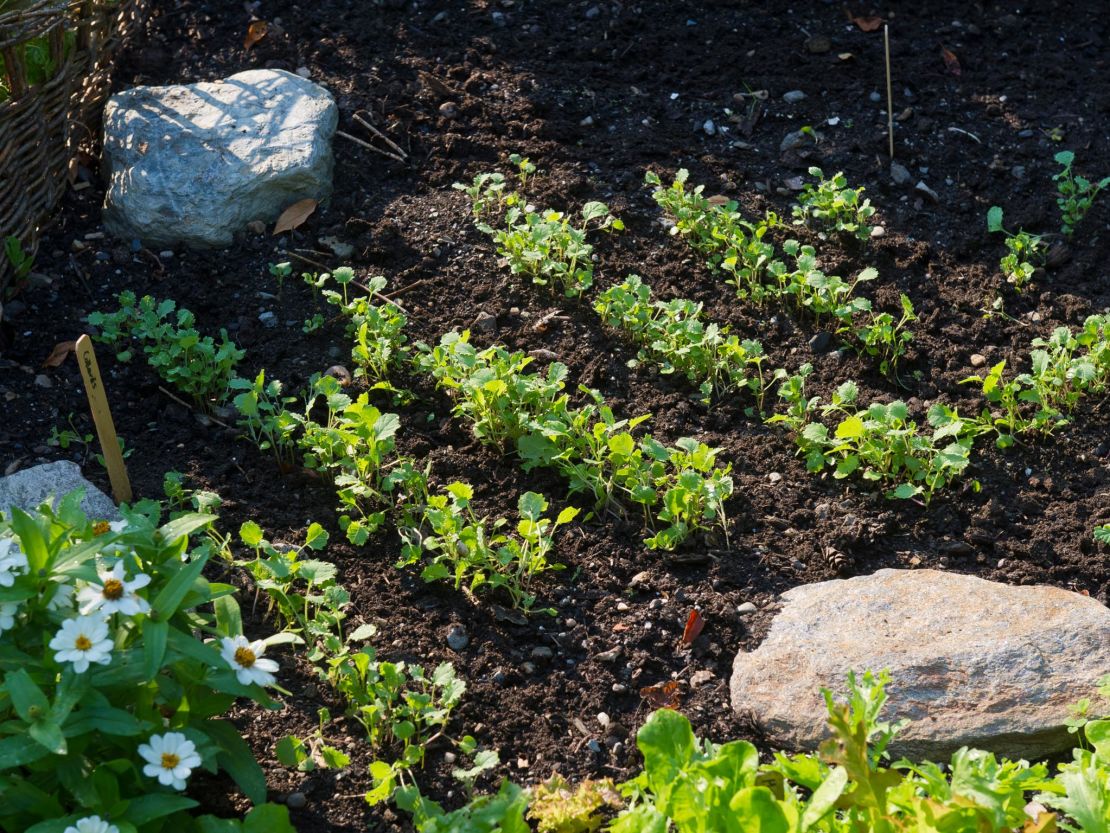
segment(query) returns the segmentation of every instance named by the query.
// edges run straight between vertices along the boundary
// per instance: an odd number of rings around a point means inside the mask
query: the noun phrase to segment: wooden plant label
[[[76,342],[75,351],[101,448],[107,468],[114,497],[117,503],[132,502],[132,491],[122,454],[119,445],[105,390],[90,337],[85,333]]]

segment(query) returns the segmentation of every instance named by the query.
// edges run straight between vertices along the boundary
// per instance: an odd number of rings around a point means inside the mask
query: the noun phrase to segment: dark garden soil
[[[1092,542],[1092,527],[1110,520],[1110,401],[1087,401],[1056,437],[1000,452],[980,441],[967,478],[928,506],[887,500],[862,485],[809,475],[787,436],[744,415],[743,402],[701,406],[683,381],[626,366],[636,350],[588,309],[511,278],[469,218],[467,197],[449,187],[520,152],[539,163],[533,201],[562,208],[601,198],[627,223],[627,231],[598,241],[597,281],[604,287],[637,272],[663,296],[703,301],[709,316],[763,342],[775,367],[813,362],[812,393],[825,395],[842,380],[858,379],[863,400],[905,398],[919,414],[938,397],[977,413],[971,355],[1021,366],[1032,339],[1110,306],[1110,198],[1097,203],[1059,264],[1022,295],[1003,289],[1006,315],[983,315],[1000,286],[1000,240],[985,233],[987,207],[1004,205],[1008,225],[1046,232],[1057,229],[1052,155],[1065,146],[1076,151],[1080,173],[1110,174],[1110,21],[1100,3],[902,3],[874,9],[891,23],[897,156],[912,178],[896,186],[887,167],[882,32],[864,33],[835,3],[483,0],[412,3],[324,0],[308,3],[157,0],[143,38],[124,57],[117,86],[214,80],[251,67],[306,68],[339,100],[341,130],[369,139],[351,114],[365,110],[412,158],[405,166],[337,137],[334,198],[293,235],[247,234],[225,252],[132,252],[129,242],[97,237],[103,190],[90,160],[84,189],[69,192],[36,266],[39,277],[12,305],[2,334],[0,462],[13,469],[68,456],[107,489],[91,451],[47,447],[52,426],[91,431],[76,366],[40,367],[55,343],[76,337],[89,311],[111,309],[121,289],[171,298],[196,313],[203,332],[225,327],[247,352],[242,376],[264,368],[292,391],[348,355],[341,321],[305,337],[299,323],[319,308],[296,279],[279,288],[266,270],[288,248],[330,267],[342,264],[318,238],[332,236],[352,245],[359,275],[384,274],[409,314],[411,339],[432,342],[485,312],[497,318],[496,334],[475,332],[475,342],[552,351],[569,366],[569,379],[597,387],[622,414],[652,412],[651,432],[669,441],[689,434],[721,447],[736,480],[729,545],[696,543],[670,558],[644,549],[639,524],[611,519],[573,526],[558,539],[558,557],[569,569],[540,584],[541,603],[559,610],[522,626],[498,619],[490,605],[394,568],[399,539],[391,530],[357,551],[338,532],[330,488],[300,475],[283,475],[251,445],[167,398],[144,363],[118,364],[105,347],[100,357],[138,495],[160,497],[163,472],[175,468],[223,496],[226,529],[254,518],[277,540],[298,538],[309,520],[324,522],[353,600],[352,620],[377,623],[380,656],[429,664],[451,660],[469,686],[452,728],[501,751],[499,775],[531,783],[557,770],[568,777],[627,777],[639,761],[632,736],[649,709],[639,689],[673,679],[699,735],[759,738],[730,712],[727,681],[733,654],[757,646],[785,589],[838,574],[822,553],[830,545],[848,557],[842,575],[889,567],[950,569],[1010,583],[1050,583],[1108,600],[1110,558]],[[642,177],[649,168],[667,179],[679,167],[752,213],[789,213],[791,180],[815,164],[866,187],[885,232],[860,254],[820,243],[825,271],[847,274],[873,264],[882,276],[865,291],[888,308],[907,292],[922,316],[901,389],[884,380],[869,358],[821,350],[812,322],[741,305],[688,248],[667,235]],[[281,712],[243,712],[237,720],[266,768],[276,801],[300,790],[307,801],[292,817],[305,832],[404,828],[396,813],[364,806],[369,754],[356,723],[332,725],[330,739],[354,757],[346,773],[303,776],[279,767],[271,749],[284,733],[312,731],[319,706],[343,707],[288,655],[281,679],[294,693]],[[436,483],[462,477],[477,485],[480,510],[511,514],[521,491],[538,490],[562,502],[564,484],[477,444],[425,379],[402,378],[418,397],[402,408],[401,451],[430,461]],[[426,793],[450,805],[462,798],[440,746],[418,778]],[[190,791],[217,812],[244,806],[223,784],[197,779]],[[821,133],[818,146],[780,153],[783,137],[807,124]],[[679,645],[683,623],[696,606],[708,623],[692,649]],[[248,52],[242,45],[252,9],[271,24],[269,35]],[[470,643],[456,654],[444,640],[453,623],[465,626]],[[942,48],[955,53],[959,75],[942,58]],[[807,94],[799,104],[783,103],[791,89]],[[259,323],[264,310],[276,314],[276,328]],[[737,95],[764,89],[767,100]]]

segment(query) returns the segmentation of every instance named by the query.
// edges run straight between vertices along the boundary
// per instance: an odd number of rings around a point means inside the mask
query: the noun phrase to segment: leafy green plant
[[[379,661],[373,648],[366,648],[357,653],[345,655],[329,662],[328,679],[348,704],[348,714],[364,726],[370,746],[376,752],[397,749],[394,763],[376,759],[369,770],[377,785],[365,798],[372,805],[388,799],[399,785],[404,785],[411,769],[421,765],[428,745],[445,735],[447,725],[466,688],[465,682],[457,677],[451,663],[442,663],[429,675],[422,666],[399,662]]]
[[[1010,447],[1022,432],[1049,435],[1068,422],[1068,417],[1084,396],[1102,394],[1110,385],[1110,315],[1094,315],[1087,318],[1082,327],[1074,332],[1066,327],[1056,328],[1048,339],[1035,338],[1031,346],[1029,371],[1006,379],[1006,360],[991,367],[985,376],[972,376],[962,381],[979,385],[988,404],[979,418],[981,429],[997,433],[996,444],[1001,448]]]
[[[618,809],[623,806],[623,802],[611,778],[597,781],[587,780],[574,787],[556,773],[533,789],[527,817],[536,821],[538,833],[591,833],[599,828],[603,822],[602,811]]]
[[[504,228],[496,229],[485,223],[478,223],[479,230],[491,236],[497,247],[498,254],[506,259],[512,273],[529,276],[534,284],[559,286],[567,297],[578,297],[593,285],[593,246],[585,240],[588,231],[622,230],[623,223],[612,215],[604,202],[587,202],[580,211],[580,224],[575,224],[567,214],[550,209],[539,211],[529,204],[509,206],[504,218]]]
[[[876,313],[872,311],[865,322],[842,327],[838,332],[849,332],[855,336],[863,353],[879,358],[880,362],[880,372],[897,380],[897,367],[900,360],[906,353],[914,335],[907,325],[918,320],[912,303],[907,295],[900,294],[901,316],[897,319],[889,312]]]
[[[439,803],[422,796],[415,785],[397,788],[395,795],[397,806],[404,811],[410,813],[416,830],[420,833],[530,833],[530,828],[525,819],[525,813],[528,807],[529,792],[506,780],[496,794],[477,797],[459,809],[447,813]]]
[[[872,228],[866,223],[876,213],[868,198],[860,200],[865,188],[849,188],[844,174],[839,172],[827,180],[820,168],[810,167],[807,173],[819,181],[815,184],[806,182],[793,211],[796,225],[810,224],[824,231],[833,231],[851,236],[863,242],[869,240]]]
[[[4,253],[13,270],[17,279],[27,276],[33,267],[33,257],[24,251],[22,244],[18,237],[9,236],[4,239]],[[0,82],[0,101],[4,100],[1,92],[4,91]],[[0,58],[0,69],[2,69],[2,58]]]
[[[383,413],[369,403],[367,392],[353,399],[343,392],[338,380],[330,376],[313,376],[306,399],[304,414],[295,416],[303,431],[297,442],[304,453],[304,467],[332,477],[340,504],[340,525],[351,542],[361,545],[384,523],[395,483],[389,476],[390,469],[399,464],[394,455],[396,434],[401,425],[397,414]],[[326,412],[324,422],[317,422],[310,417],[315,406],[322,402]]]
[[[592,495],[597,509],[619,507],[623,497],[642,507],[649,528],[659,521],[665,526],[648,540],[649,545],[672,549],[694,532],[727,522],[722,506],[733,490],[728,467],[716,464],[716,451],[687,438],[671,450],[647,436],[638,446],[630,431],[649,417],[618,420],[598,392],[580,388],[592,401],[579,408],[572,407],[563,389],[566,369],[561,363],[552,363],[545,374],[522,372],[531,360],[522,353],[510,354],[499,346],[477,352],[468,342],[468,332],[445,334],[436,348],[417,344],[419,365],[456,397],[455,413],[469,420],[482,442],[503,447],[513,442],[526,470],[538,467],[554,468],[569,481],[571,494],[582,492]],[[664,506],[657,515],[651,513],[662,502]]]
[[[339,749],[328,744],[324,737],[324,729],[332,720],[328,709],[321,707],[318,711],[318,726],[311,735],[305,738],[300,738],[294,735],[287,735],[276,744],[274,752],[277,759],[283,765],[301,772],[312,772],[319,769],[338,770],[346,768],[350,763],[350,756]]]
[[[138,341],[143,347],[149,364],[161,378],[205,410],[222,403],[227,396],[237,363],[246,355],[228,339],[226,331],[221,329],[219,344],[209,336],[202,337],[194,327],[196,317],[186,309],[177,309],[175,300],[167,299],[160,302],[148,295],[137,301],[133,292],[125,291],[117,297],[121,308],[113,313],[92,312],[87,318],[88,323],[100,329],[96,341],[115,345],[121,341],[128,342],[116,355],[120,362],[128,362],[133,355],[129,342]]]
[[[734,390],[747,390],[755,397],[757,413],[762,410],[764,397],[771,380],[764,379],[763,363],[766,358],[761,344],[753,340],[741,340],[728,333],[728,328],[704,322],[701,316],[702,306],[680,298],[669,302],[652,301],[652,289],[638,276],[632,274],[623,282],[602,293],[593,306],[607,324],[625,331],[640,345],[639,360],[653,362],[663,374],[682,373],[699,388],[705,402]]]
[[[448,391],[455,398],[454,413],[472,424],[475,436],[486,443],[501,446],[514,442],[529,431],[531,422],[536,416],[555,410],[562,397],[566,368],[563,364],[553,361],[545,374],[523,372],[534,360],[522,352],[510,353],[500,346],[478,350],[469,343],[469,331],[446,333],[435,348],[417,344],[417,367],[434,377],[438,386]]]
[[[0,810],[0,828],[7,830],[63,830],[92,815],[108,819],[122,832],[199,829],[186,812],[198,803],[181,793],[194,770],[224,771],[261,811],[267,792],[263,773],[236,727],[223,718],[239,697],[276,708],[264,688],[276,686],[277,664],[262,655],[289,637],[252,642],[244,637],[234,588],[202,577],[207,555],[190,549],[190,535],[211,525],[211,515],[187,514],[159,526],[159,507],[151,501],[125,511],[125,521],[93,522],[80,510],[81,492],[73,492],[53,510],[48,502],[31,514],[15,508],[0,520],[0,672],[0,716],[5,728],[0,744],[0,776],[6,797]],[[270,819],[271,830],[291,831],[283,811],[256,815]]]
[[[743,740],[718,744],[694,735],[688,718],[667,708],[650,714],[635,738],[643,759],[642,772],[613,790],[608,782],[585,782],[575,788],[557,776],[528,792],[506,781],[495,795],[479,796],[449,815],[411,786],[396,791],[397,806],[411,814],[417,833],[472,831],[527,833],[526,815],[537,822],[540,830],[567,833],[604,829],[612,833],[915,833],[925,832],[1028,833],[1103,833],[1110,815],[1110,720],[1087,720],[1083,726],[1084,744],[1050,778],[1048,765],[1001,759],[985,751],[962,747],[944,764],[890,759],[889,746],[906,724],[883,721],[889,675],[867,672],[859,676],[849,673],[847,699],[841,702],[824,689],[830,736],[815,754],[775,754],[772,761],[761,765],[757,748]]]
[[[320,552],[327,546],[329,534],[317,523],[310,524],[306,530],[304,543],[277,545],[266,539],[262,529],[253,521],[245,521],[238,532],[240,542],[252,551],[253,558],[236,559],[234,563],[249,572],[257,590],[267,594],[271,600],[266,615],[275,614],[280,618],[283,631],[296,634],[307,644],[309,661],[319,662],[324,654],[324,646],[334,636],[333,652],[339,652],[344,643],[342,626],[350,600],[349,593],[335,581],[339,572],[334,564],[313,558],[303,558],[307,551]]]
[[[465,585],[470,592],[485,589],[506,591],[513,608],[528,610],[534,605],[535,596],[530,590],[531,581],[542,572],[564,569],[563,565],[549,560],[556,530],[574,519],[579,511],[571,506],[562,510],[554,521],[544,517],[549,504],[543,496],[533,492],[525,492],[518,501],[519,520],[515,536],[500,531],[508,524],[504,517],[490,523],[475,515],[471,506],[474,490],[468,483],[455,482],[429,498],[423,512],[423,525],[401,532],[405,541],[399,566],[407,566],[426,561],[420,576],[426,581],[453,580],[456,589]]]
[[[95,436],[91,433],[82,433],[74,423],[75,416],[71,411],[66,418],[68,428],[62,428],[52,425],[50,437],[46,441],[48,445],[66,450],[75,445],[80,445],[84,450],[82,458],[86,457]]]
[[[818,398],[806,400],[803,395],[806,370],[787,383],[780,387],[780,394],[789,404],[789,412],[769,418],[768,423],[785,423],[795,432],[795,441],[811,472],[819,472],[832,466],[834,478],[842,479],[857,473],[865,480],[890,484],[886,497],[903,499],[921,497],[927,505],[937,491],[961,476],[969,464],[969,453],[979,428],[976,422],[961,418],[954,408],[938,403],[930,408],[927,418],[932,431],[925,434],[910,415],[905,402],[872,403],[866,408],[856,408],[858,390],[854,382],[846,382],[836,389],[829,404],[820,405]],[[817,413],[840,418],[834,428],[812,418]]]
[[[372,382],[384,383],[392,372],[408,360],[408,355],[405,349],[407,318],[397,305],[387,300],[379,304],[372,303],[372,297],[379,296],[388,284],[383,276],[372,276],[364,287],[370,294],[351,297],[347,288],[354,280],[353,270],[344,267],[315,278],[314,288],[321,289],[326,302],[337,307],[348,322],[347,335],[354,340],[352,355],[356,378],[365,378]],[[325,288],[331,279],[341,287],[341,292]]]
[[[1047,252],[1047,246],[1041,237],[1022,230],[1012,234],[1003,227],[1003,209],[998,206],[993,206],[988,211],[987,220],[988,232],[1005,234],[1005,244],[1009,253],[1000,260],[1000,268],[1006,278],[1018,291],[1022,291],[1031,280],[1037,268],[1044,263]]]
[[[1104,544],[1110,545],[1110,524],[1103,524],[1094,528],[1093,535],[1093,539]]]
[[[774,247],[764,239],[767,232],[778,224],[778,218],[770,215],[755,224],[742,218],[735,201],[704,197],[702,184],[687,190],[688,171],[680,168],[670,186],[664,188],[658,175],[649,171],[645,176],[645,183],[653,187],[653,198],[674,221],[669,233],[684,237],[693,248],[706,256],[711,270],[722,270],[729,274],[728,283],[735,286],[739,297],[749,299],[758,305],[775,295],[774,288],[767,285],[764,278],[772,271],[785,271],[785,266],[775,256]]]
[[[854,294],[859,284],[875,280],[878,276],[877,270],[870,266],[862,270],[849,282],[835,275],[828,275],[819,268],[815,249],[811,246],[801,244],[795,240],[788,240],[783,245],[784,252],[795,260],[795,269],[781,273],[780,294],[795,305],[799,311],[808,312],[817,320],[829,314],[844,322],[850,322],[856,313],[871,311],[871,302]]]
[[[480,173],[471,184],[456,183],[453,187],[466,193],[471,198],[471,208],[478,229],[493,239],[499,256],[505,259],[512,273],[528,276],[534,285],[559,287],[566,297],[579,297],[593,285],[593,245],[586,241],[588,232],[624,230],[623,222],[611,214],[607,204],[595,201],[587,202],[582,208],[578,219],[553,209],[538,210],[524,198],[523,193],[537,166],[529,160],[513,153],[509,160],[516,168],[521,192],[508,190],[505,178],[501,173]]]
[[[514,153],[509,156],[509,161],[517,168],[517,177],[520,184],[520,191],[523,193],[527,188],[529,178],[535,174],[537,169],[535,164],[525,157]]]
[[[318,331],[324,326],[325,322],[324,316],[320,313],[315,313],[310,317],[305,319],[302,325],[302,332],[307,335]]]
[[[1066,236],[1071,237],[1078,223],[1085,217],[1098,194],[1110,184],[1110,175],[1095,183],[1074,174],[1072,168],[1075,157],[1073,151],[1061,151],[1054,156],[1055,161],[1062,166],[1062,170],[1052,177],[1056,181],[1058,194],[1057,203],[1061,213],[1062,226],[1061,230]]]
[[[291,467],[295,457],[296,448],[294,433],[300,422],[286,407],[296,401],[294,397],[283,396],[283,384],[277,379],[266,381],[264,369],[252,380],[236,377],[230,380],[229,386],[232,391],[241,391],[232,398],[234,406],[240,415],[239,425],[246,431],[249,438],[260,450],[273,452],[279,466]]]
[[[464,191],[471,200],[471,210],[474,217],[479,220],[499,214],[508,202],[516,203],[519,199],[514,192],[506,191],[506,181],[504,175],[498,172],[484,172],[475,176],[471,184],[459,183],[454,183],[452,187],[456,190]]]

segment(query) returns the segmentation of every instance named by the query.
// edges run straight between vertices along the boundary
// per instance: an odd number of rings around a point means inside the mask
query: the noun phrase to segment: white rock
[[[736,712],[750,713],[774,745],[812,750],[827,733],[822,686],[842,695],[847,671],[888,670],[893,678],[884,719],[908,718],[913,722],[897,737],[891,754],[942,759],[961,746],[971,745],[1014,757],[1037,759],[1073,748],[1074,738],[1065,727],[1069,705],[1092,694],[1095,681],[1110,669],[1110,610],[1091,597],[1048,586],[1007,586],[974,577],[926,569],[908,571],[883,569],[873,575],[796,587],[781,596],[784,604],[763,644],[756,651],[737,655],[731,680],[731,701]]]
[[[178,244],[224,248],[232,243],[234,234],[253,220],[273,221],[288,206],[304,198],[325,199],[331,193],[333,164],[331,141],[337,126],[337,107],[331,94],[320,86],[291,73],[278,70],[249,70],[215,83],[133,88],[112,96],[105,109],[104,162],[110,178],[104,209],[105,226],[117,236],[163,246]]]
[[[95,520],[116,520],[121,517],[113,500],[84,478],[76,464],[67,460],[40,465],[0,478],[0,511],[9,514],[13,505],[27,511],[37,509],[39,505],[53,495],[53,506],[63,497],[76,489],[83,488],[85,492],[81,506],[86,515]]]
[[[790,104],[799,103],[807,98],[807,94],[800,90],[792,90],[785,93],[783,97],[784,102]]]

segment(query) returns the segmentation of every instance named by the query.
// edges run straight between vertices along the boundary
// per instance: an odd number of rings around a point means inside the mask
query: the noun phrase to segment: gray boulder
[[[53,505],[57,505],[59,499],[79,488],[85,489],[82,508],[89,517],[96,520],[117,520],[121,517],[113,500],[84,478],[77,464],[67,461],[58,461],[40,465],[0,478],[0,512],[9,513],[13,506],[29,511],[36,509],[49,497],[54,496]]]
[[[104,224],[114,235],[156,246],[188,245],[202,247],[226,247],[233,243],[233,234],[255,220],[271,222],[288,206],[304,198],[324,199],[331,194],[334,161],[331,143],[339,119],[335,102],[329,91],[299,76],[281,70],[249,70],[214,83],[157,87],[141,86],[115,94],[107,104],[104,117],[104,160],[109,180],[104,209]]]
[[[784,605],[759,649],[737,655],[730,684],[733,711],[751,716],[774,744],[791,749],[814,749],[827,734],[822,686],[843,695],[847,671],[888,670],[892,676],[885,718],[912,720],[891,748],[894,754],[943,760],[962,745],[974,746],[1014,757],[1040,758],[1070,749],[1075,740],[1065,727],[1069,704],[1093,695],[1098,678],[1110,671],[1110,611],[1098,601],[1076,593],[1047,586],[1015,587],[942,571],[886,569],[869,576],[823,582],[792,589],[783,595]]]

